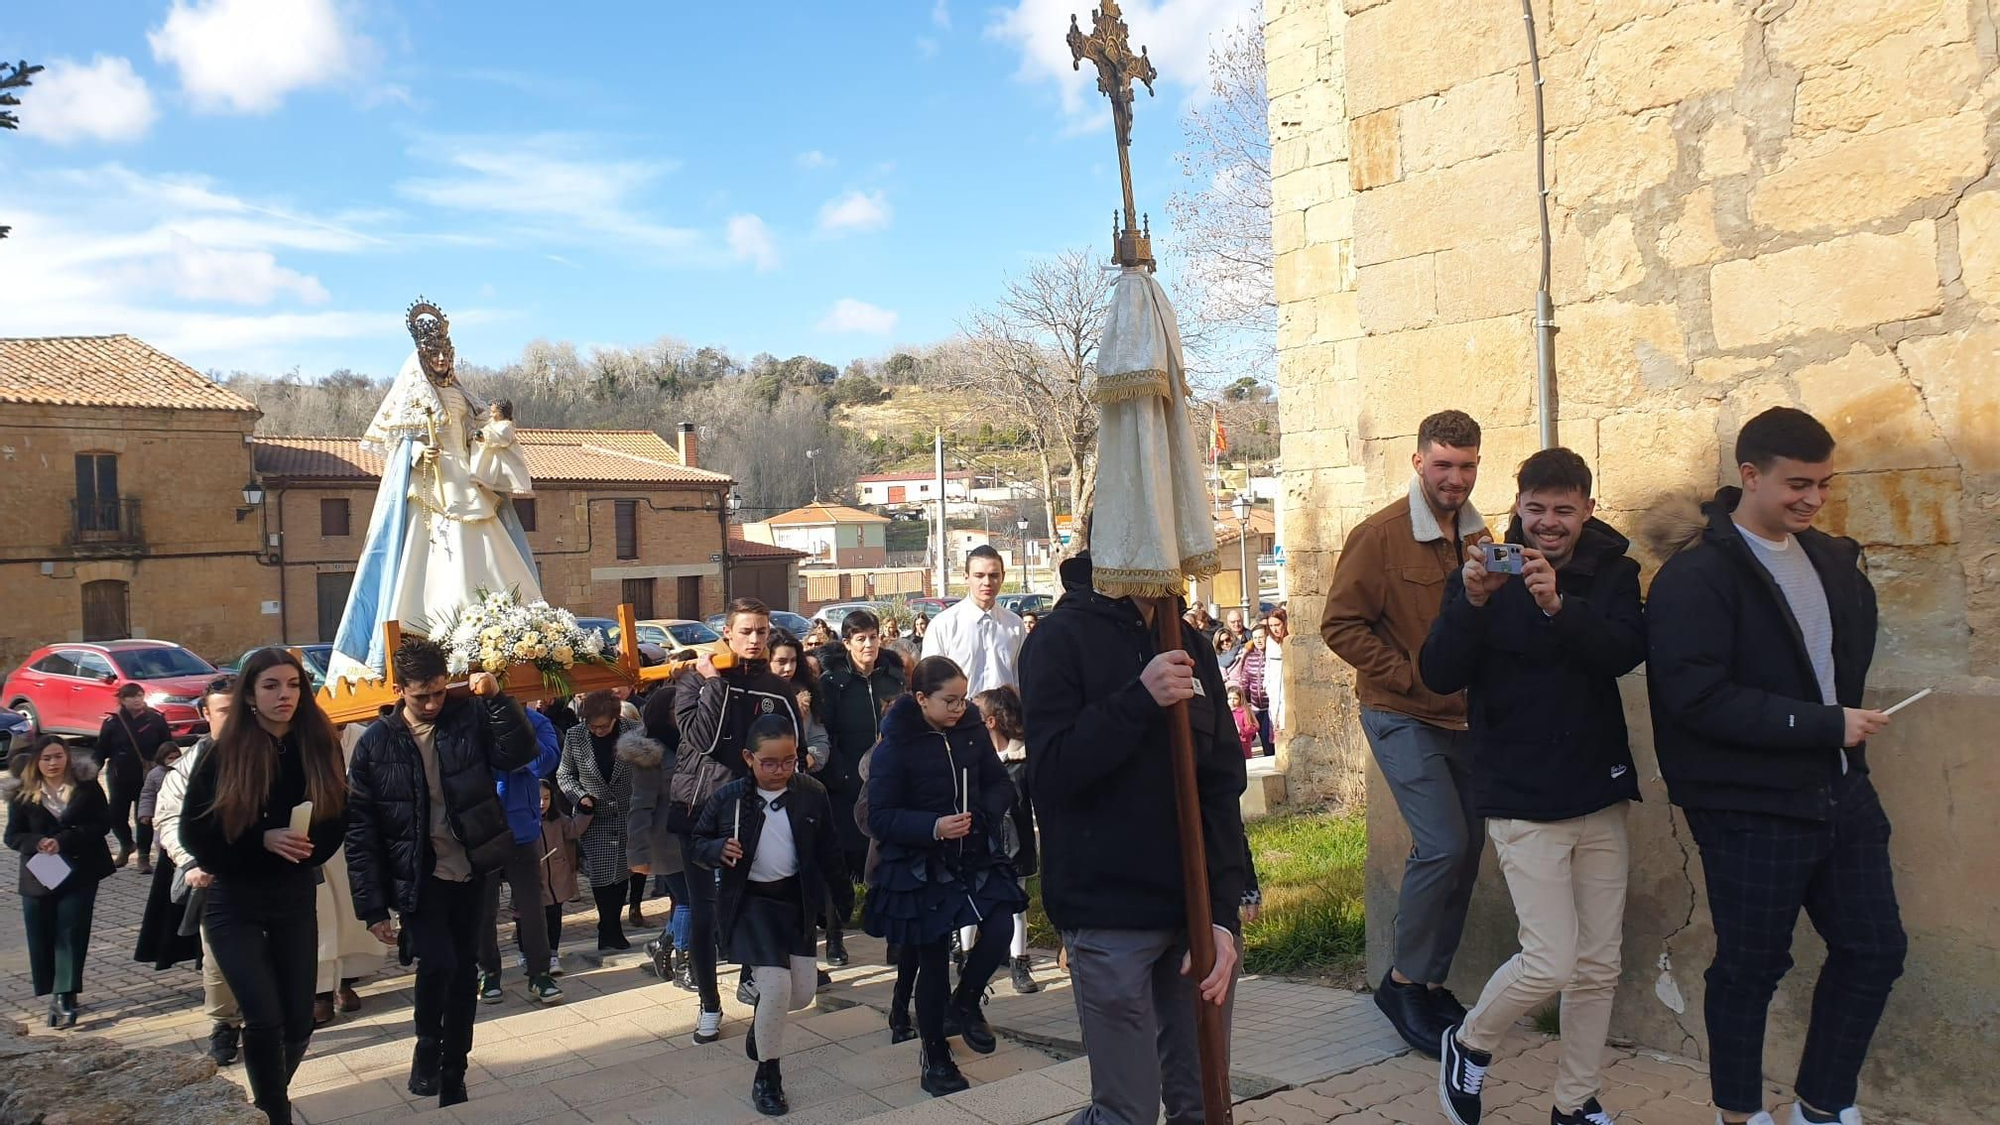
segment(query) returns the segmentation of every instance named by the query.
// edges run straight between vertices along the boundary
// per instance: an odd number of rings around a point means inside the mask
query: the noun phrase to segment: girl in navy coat
[[[911,678],[911,694],[898,698],[884,716],[868,779],[869,831],[879,848],[879,861],[870,878],[865,921],[868,933],[919,952],[915,999],[922,1046],[920,1084],[927,1093],[940,1097],[968,1086],[952,1060],[946,1037],[957,1033],[977,1053],[993,1052],[996,1041],[981,1012],[986,984],[1007,953],[1013,914],[1026,904],[1010,862],[993,845],[999,823],[1008,815],[1016,793],[976,709],[969,704],[965,673],[949,658],[932,657],[919,661]],[[949,991],[949,938],[956,927],[981,926],[980,940],[968,954],[956,992]]]

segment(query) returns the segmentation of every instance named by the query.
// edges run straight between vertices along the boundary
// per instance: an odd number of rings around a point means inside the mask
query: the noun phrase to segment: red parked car
[[[146,691],[147,703],[164,715],[176,740],[189,742],[209,729],[194,707],[203,687],[219,673],[208,661],[174,643],[160,640],[118,640],[47,645],[33,652],[23,664],[6,677],[0,695],[7,708],[28,715],[40,732],[64,735],[96,736],[104,720],[117,708],[116,691],[127,682],[138,682]]]

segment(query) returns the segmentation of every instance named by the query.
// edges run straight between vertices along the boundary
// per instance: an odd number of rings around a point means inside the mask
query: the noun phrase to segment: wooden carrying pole
[[[1186,700],[1166,708],[1171,767],[1173,774],[1192,981],[1197,985],[1210,974],[1216,962],[1215,935],[1209,897],[1208,871],[1195,768],[1195,749]],[[1222,1008],[1204,1000],[1197,991],[1194,998],[1203,1096],[1205,1125],[1230,1125],[1232,1117],[1229,1070],[1229,1038]],[[1157,652],[1184,649],[1178,600],[1167,596],[1142,599],[1152,606],[1152,629]]]

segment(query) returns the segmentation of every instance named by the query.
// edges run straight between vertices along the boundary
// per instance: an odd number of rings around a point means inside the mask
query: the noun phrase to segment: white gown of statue
[[[413,351],[363,437],[363,447],[384,457],[382,482],[329,669],[329,679],[361,679],[383,675],[382,624],[392,619],[406,631],[430,636],[477,594],[513,591],[523,603],[543,600],[536,569],[509,503],[473,477],[473,438],[479,409],[456,383],[440,387],[424,376],[419,357]],[[428,465],[422,459],[434,436],[439,455]]]

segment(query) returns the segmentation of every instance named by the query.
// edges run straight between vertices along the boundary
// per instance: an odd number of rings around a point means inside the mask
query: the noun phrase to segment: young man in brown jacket
[[[1412,1047],[1435,1056],[1444,1030],[1463,1021],[1466,1009],[1443,987],[1455,956],[1477,872],[1483,838],[1482,820],[1475,810],[1464,694],[1440,695],[1427,690],[1416,668],[1417,656],[1440,609],[1446,580],[1462,563],[1464,546],[1487,534],[1485,521],[1470,503],[1479,460],[1480,428],[1470,416],[1452,409],[1431,415],[1420,424],[1409,493],[1354,527],[1340,556],[1322,620],[1322,635],[1334,653],[1354,667],[1364,733],[1414,840],[1401,886],[1391,967],[1376,991],[1376,1003]]]

